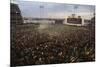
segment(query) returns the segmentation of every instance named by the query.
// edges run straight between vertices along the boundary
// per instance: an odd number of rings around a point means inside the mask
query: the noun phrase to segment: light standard
[[[45,7],[42,5],[39,6],[40,10],[40,17],[41,19],[43,12],[42,14],[42,9]]]
[[[73,13],[74,17],[76,15],[78,6],[76,5],[75,4],[73,10],[74,8]]]

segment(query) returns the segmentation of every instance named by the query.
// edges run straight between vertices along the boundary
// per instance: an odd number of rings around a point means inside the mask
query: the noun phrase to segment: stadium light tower
[[[41,18],[43,14],[44,14],[42,10],[44,9],[44,6],[42,5],[39,6],[40,10],[40,18]]]
[[[74,10],[73,11],[75,15],[76,15],[78,7],[77,5],[74,5]]]

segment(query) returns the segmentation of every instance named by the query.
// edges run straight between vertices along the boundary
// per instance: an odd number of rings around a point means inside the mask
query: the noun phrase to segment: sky
[[[74,4],[60,3],[52,3],[48,2],[47,4],[47,2],[43,2],[29,1],[22,1],[18,0],[17,3],[21,11],[23,17],[27,17],[40,18],[40,17],[45,18],[65,18],[69,16],[74,13],[78,16],[79,15],[80,15],[85,18],[89,19],[89,18],[93,17],[93,13],[95,13],[95,6],[93,5],[84,5]]]

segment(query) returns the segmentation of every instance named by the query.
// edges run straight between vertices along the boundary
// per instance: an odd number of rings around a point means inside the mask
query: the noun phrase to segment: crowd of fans
[[[20,27],[21,28],[14,28],[16,29],[13,28],[11,32],[11,64],[12,66],[27,65],[31,65],[44,64],[48,64],[65,63],[70,63],[79,62],[94,61],[95,59],[95,43],[94,41],[95,37],[93,33],[94,33],[93,31],[89,30],[84,30],[86,29],[82,30],[81,29],[77,30],[73,30],[73,32],[67,33],[66,31],[58,33],[60,35],[50,35],[49,33],[41,32],[41,33],[34,29],[35,30],[26,30],[26,28],[22,28]]]

